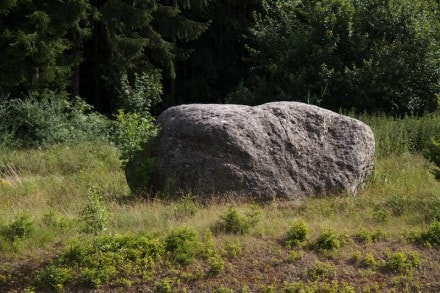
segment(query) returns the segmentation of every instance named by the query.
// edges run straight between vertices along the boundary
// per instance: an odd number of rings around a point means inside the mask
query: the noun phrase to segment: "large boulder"
[[[296,199],[306,196],[315,196],[345,192],[356,193],[361,189],[372,170],[375,144],[373,134],[370,128],[360,121],[311,105],[294,102],[275,102],[253,107],[241,105],[200,104],[183,105],[170,108],[161,114],[158,119],[161,130],[157,145],[156,160],[150,183],[154,190],[163,192],[170,184],[181,190],[205,195],[218,194],[226,194],[244,195],[257,199],[287,198]],[[133,177],[133,171],[127,168],[127,178],[130,186]],[[132,165],[142,163],[134,161]]]

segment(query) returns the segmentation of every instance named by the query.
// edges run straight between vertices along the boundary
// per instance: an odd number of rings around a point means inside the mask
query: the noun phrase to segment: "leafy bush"
[[[305,222],[299,220],[299,221],[294,222],[287,234],[287,241],[288,245],[295,246],[297,246],[306,241],[308,236],[310,232],[309,228]]]
[[[438,54],[440,34],[440,27],[437,20],[439,13],[438,4],[433,0],[400,0],[394,1],[372,0],[359,1],[355,0],[324,0],[322,1],[266,1],[262,15],[257,15],[255,23],[250,31],[249,42],[251,59],[254,69],[245,84],[256,97],[257,103],[273,100],[293,100],[322,105],[333,110],[354,108],[358,111],[381,112],[400,114],[407,113],[421,113],[436,110],[436,95],[439,91],[440,72],[436,70],[440,61]]]
[[[6,97],[0,98],[0,135],[2,144],[8,146],[31,147],[36,147],[65,142],[89,141],[107,137],[109,122],[104,116],[90,112],[91,107],[81,100],[78,99],[71,102],[64,98],[56,96],[54,93],[49,93],[39,99],[32,96],[27,97],[24,99],[7,99]]]
[[[374,267],[378,264],[377,263],[375,259],[373,254],[371,253],[367,253],[364,258],[362,262],[363,265],[367,267]]]
[[[414,268],[420,266],[420,258],[417,252],[412,252],[408,253],[402,252],[396,252],[389,255],[386,264],[387,268],[395,272],[403,273],[411,271]]]
[[[69,247],[56,258],[52,263],[36,272],[34,276],[34,281],[36,286],[44,292],[48,289],[55,290],[60,290],[66,286],[70,285],[75,286],[81,286],[87,288],[99,288],[102,284],[116,282],[128,276],[133,277],[140,277],[146,272],[152,272],[155,266],[155,262],[163,256],[165,251],[163,243],[156,238],[147,235],[143,235],[125,234],[127,235],[115,235],[96,238],[92,243],[86,242],[79,242],[75,243]]]
[[[108,218],[105,206],[103,205],[102,200],[101,194],[96,190],[91,189],[88,199],[88,203],[84,206],[80,213],[80,221],[82,225],[81,232],[88,233],[92,233],[96,235],[100,232],[106,229],[106,225]]]
[[[174,230],[166,237],[165,242],[165,249],[172,254],[173,260],[182,265],[187,265],[193,262],[197,249],[198,242],[198,238],[196,232],[192,229],[184,227],[179,229]]]
[[[48,288],[59,292],[63,291],[64,287],[71,279],[72,269],[68,268],[61,267],[57,267],[53,265],[49,265],[45,270],[38,271],[34,279],[35,283],[38,288]]]
[[[217,228],[221,229],[228,233],[239,234],[245,234],[249,233],[252,221],[244,216],[239,214],[237,210],[232,207],[230,207],[225,215],[221,217],[222,222],[220,223],[219,224]]]
[[[433,168],[432,172],[437,180],[440,180],[440,142],[438,142],[435,138],[431,138],[431,141],[427,144],[425,149],[424,152],[424,156],[435,165],[434,170]]]
[[[423,232],[415,236],[415,240],[416,242],[431,246],[440,247],[440,221],[436,220],[432,221],[434,222],[431,222],[426,231]]]
[[[1,235],[2,235],[7,239],[11,241],[13,241],[16,239],[23,238],[30,234],[34,229],[34,224],[33,222],[28,215],[23,214],[15,219],[14,221],[0,229]]]
[[[113,126],[113,134],[112,139],[115,144],[121,151],[121,159],[124,165],[125,165],[139,153],[146,148],[150,148],[153,146],[147,143],[152,141],[158,132],[158,128],[154,124],[154,119],[149,115],[145,115],[135,112],[129,112],[125,113],[123,110],[119,110],[116,116],[116,119]],[[153,162],[152,157],[151,159],[151,165]]]
[[[329,229],[319,235],[314,244],[316,249],[320,251],[332,251],[338,249],[340,246],[340,242],[338,238],[338,235],[333,231]]]
[[[161,75],[159,71],[151,71],[150,73],[134,74],[133,82],[130,83],[127,75],[122,76],[118,89],[118,104],[120,108],[129,113],[148,113],[153,105],[161,101],[161,95],[163,94],[163,90],[161,80]]]
[[[332,278],[336,276],[336,267],[330,263],[317,261],[313,266],[309,272],[310,276],[313,278],[317,279],[328,278]]]

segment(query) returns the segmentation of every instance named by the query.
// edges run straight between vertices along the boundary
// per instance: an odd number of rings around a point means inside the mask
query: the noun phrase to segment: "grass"
[[[43,149],[13,150],[0,150],[0,291],[65,291],[93,288],[109,291],[121,290],[166,292],[171,291],[214,292],[276,292],[323,291],[327,292],[390,291],[440,291],[440,262],[436,219],[440,220],[440,184],[430,172],[432,165],[421,155],[423,144],[418,145],[413,142],[438,128],[438,116],[400,120],[366,116],[360,118],[370,123],[375,131],[377,148],[373,174],[360,194],[305,199],[297,202],[279,201],[257,203],[218,199],[200,202],[192,195],[186,195],[177,200],[132,198],[129,192],[120,164],[118,151],[112,146],[104,143],[84,143],[77,146],[59,145]],[[300,235],[301,245],[287,244],[294,223],[302,223],[307,229],[307,236]],[[327,249],[316,247],[319,240],[330,232],[333,245]],[[80,257],[74,265],[63,258],[83,255],[85,250],[91,257],[86,261]],[[84,221],[84,210],[96,222],[103,221],[101,226]],[[138,248],[146,246],[157,251],[151,255]],[[93,229],[84,229],[84,223],[89,223]]]

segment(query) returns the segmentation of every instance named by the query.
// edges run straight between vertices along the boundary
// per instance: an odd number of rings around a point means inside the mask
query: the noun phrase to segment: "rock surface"
[[[150,183],[154,190],[161,191],[171,184],[179,189],[199,194],[237,194],[265,200],[275,198],[297,199],[303,197],[347,192],[356,193],[361,189],[372,170],[375,143],[373,134],[370,128],[362,122],[315,106],[294,102],[275,102],[253,107],[240,105],[207,105],[197,104],[172,107],[162,113],[158,119],[161,131],[158,143],[155,166]],[[127,168],[127,180],[130,186],[130,170]]]

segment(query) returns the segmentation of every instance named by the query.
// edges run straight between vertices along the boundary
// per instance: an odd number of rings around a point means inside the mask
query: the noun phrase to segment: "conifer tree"
[[[176,77],[175,64],[180,60],[187,58],[192,51],[184,47],[185,43],[196,39],[208,26],[208,22],[191,18],[207,5],[206,0],[168,1],[148,0],[142,1],[120,0],[109,0],[103,5],[101,10],[106,40],[109,51],[109,63],[105,75],[110,84],[118,87],[118,82],[126,75],[133,77],[135,73],[148,72],[158,67],[166,70],[168,76],[172,83]],[[169,96],[173,96],[172,90],[169,90]]]
[[[47,90],[52,90],[64,92],[69,85],[72,69],[82,61],[79,53],[72,50],[80,42],[90,34],[87,21],[87,15],[90,7],[87,0],[71,0],[61,1],[51,0],[43,1],[21,0],[7,0],[0,3],[0,53],[0,86],[5,92],[15,93],[30,92],[37,96]]]

